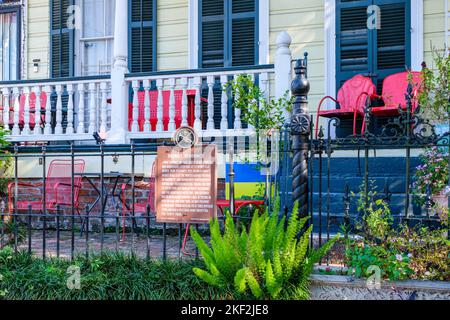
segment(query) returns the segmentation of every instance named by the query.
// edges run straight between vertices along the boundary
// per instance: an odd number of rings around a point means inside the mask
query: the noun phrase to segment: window
[[[380,94],[383,79],[391,74],[403,71],[411,66],[411,41],[410,0],[364,0],[360,1],[344,0],[337,0],[336,5],[336,86],[338,90],[344,82],[356,74],[364,74],[372,78]],[[371,13],[367,13],[367,8],[372,5],[376,5],[380,8],[381,28],[367,29],[367,21]]]
[[[82,24],[79,37],[79,60],[78,58],[80,75],[84,76],[93,75],[108,74],[111,72],[113,60],[114,21],[115,17],[115,0],[81,0],[80,6],[82,14]]]
[[[113,58],[114,24],[115,12],[115,0],[51,0],[51,77],[68,77],[76,75],[88,75],[109,74],[112,68]],[[129,67],[131,72],[155,71],[156,67],[156,39],[155,35],[156,0],[128,0],[129,6]],[[76,3],[81,10],[81,30],[70,29],[67,23],[70,16],[73,12],[68,8]],[[74,66],[74,53],[78,55]],[[74,72],[75,66],[78,71]]]
[[[19,8],[0,9],[0,37],[2,44],[0,51],[0,81],[17,80],[19,77],[19,42],[20,44],[18,21],[20,21],[20,13]]]
[[[254,65],[258,63],[258,25],[257,21],[258,13],[258,1],[252,0],[199,0],[199,37],[200,41],[199,52],[199,64],[201,68],[222,67]]]

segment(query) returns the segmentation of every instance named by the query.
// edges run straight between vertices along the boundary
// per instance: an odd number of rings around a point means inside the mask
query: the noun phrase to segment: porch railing
[[[107,98],[110,94],[111,89],[109,76],[62,79],[25,81],[5,82],[1,84],[1,96],[0,100],[1,110],[1,120],[5,128],[10,130],[9,140],[16,142],[70,140],[80,140],[93,139],[93,132],[107,133],[110,123],[107,110]]]
[[[129,138],[158,137],[170,137],[178,126],[191,125],[204,136],[215,136],[224,134],[241,135],[247,135],[253,128],[242,121],[241,109],[231,107],[230,103],[233,98],[228,90],[224,90],[225,86],[240,74],[250,74],[265,95],[270,96],[271,81],[273,82],[275,69],[273,65],[262,65],[248,68],[221,68],[214,70],[192,70],[143,74],[131,74],[126,76],[127,86],[131,88],[129,100],[131,112],[129,131]]]
[[[228,68],[185,70],[132,74],[127,73],[127,60],[117,53],[111,75],[104,76],[0,82],[0,121],[10,132],[8,139],[15,142],[93,140],[93,133],[97,132],[111,144],[129,143],[131,139],[152,138],[167,138],[172,136],[177,127],[184,125],[192,125],[202,136],[247,135],[254,129],[243,122],[241,110],[232,107],[230,94],[222,90],[224,85],[240,74],[250,74],[268,97],[281,98],[289,88],[292,70],[291,37],[285,32],[281,32],[276,41],[275,64]]]

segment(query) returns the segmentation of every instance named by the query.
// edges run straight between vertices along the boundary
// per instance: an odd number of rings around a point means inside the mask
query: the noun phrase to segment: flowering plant
[[[449,153],[435,146],[426,150],[420,157],[422,164],[416,167],[415,177],[413,184],[413,188],[416,200],[419,205],[423,205],[425,203],[427,195],[427,191],[429,191],[431,196],[440,194],[444,195],[449,193],[450,190],[448,186],[449,172],[448,168],[449,164]]]

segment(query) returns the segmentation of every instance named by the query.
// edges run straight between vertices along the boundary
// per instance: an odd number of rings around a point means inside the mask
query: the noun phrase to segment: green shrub
[[[446,235],[447,227],[436,230],[432,230],[420,225],[413,227],[403,224],[395,227],[388,203],[380,199],[376,199],[377,195],[376,191],[372,189],[368,193],[367,203],[365,195],[361,191],[358,203],[358,209],[362,215],[362,223],[356,225],[357,229],[357,236],[346,241],[346,262],[349,268],[349,274],[359,277],[365,277],[370,266],[376,266],[380,268],[382,278],[392,280],[416,279],[439,280],[450,280],[449,255],[449,242]]]
[[[318,250],[308,250],[309,237],[312,230],[312,225],[304,230],[308,218],[298,218],[298,204],[295,205],[286,228],[285,224],[285,217],[279,219],[279,201],[277,201],[273,212],[270,216],[268,211],[261,215],[254,214],[249,231],[244,230],[240,231],[235,225],[231,216],[227,214],[225,229],[222,235],[217,219],[210,222],[211,237],[210,247],[192,227],[191,234],[204,259],[207,270],[195,267],[193,271],[201,279],[210,284],[223,289],[233,287],[239,294],[248,294],[257,298],[270,298],[305,299],[309,297],[308,280],[314,264],[329,250],[337,239],[339,235]],[[301,236],[297,237],[302,230]]]
[[[233,292],[210,286],[199,280],[191,271],[194,266],[201,267],[202,261],[170,261],[166,262],[142,259],[129,255],[107,253],[87,259],[80,256],[73,261],[57,259],[48,259],[44,260],[33,257],[24,252],[15,253],[9,247],[0,251],[0,299],[19,300],[158,300],[190,300],[233,299],[237,298]],[[78,266],[80,270],[80,289],[68,289],[67,282],[69,275],[67,271],[70,266]]]

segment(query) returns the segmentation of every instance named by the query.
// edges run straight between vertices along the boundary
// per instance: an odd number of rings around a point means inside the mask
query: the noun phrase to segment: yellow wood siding
[[[188,0],[158,0],[157,13],[157,69],[161,71],[166,70],[188,69]]]
[[[31,79],[48,78],[49,72],[49,0],[28,0],[27,22],[25,46],[26,50],[26,59],[27,63],[26,70],[26,78]],[[33,70],[33,59],[40,59],[39,68],[37,74]]]
[[[438,49],[442,50],[445,46],[445,11],[445,1],[449,0],[424,0],[424,60],[430,65],[432,61],[431,52],[432,45]]]
[[[292,44],[291,46],[293,58],[298,58],[303,57],[303,52],[308,51],[309,55],[309,70],[308,75],[311,82],[310,101],[310,109],[314,109],[319,99],[324,94],[325,88],[324,47],[325,43],[324,36],[324,0],[318,0],[302,1],[294,0],[270,0],[269,32],[270,54],[270,63],[273,63],[276,50],[276,38],[279,33],[286,30],[292,38]]]

